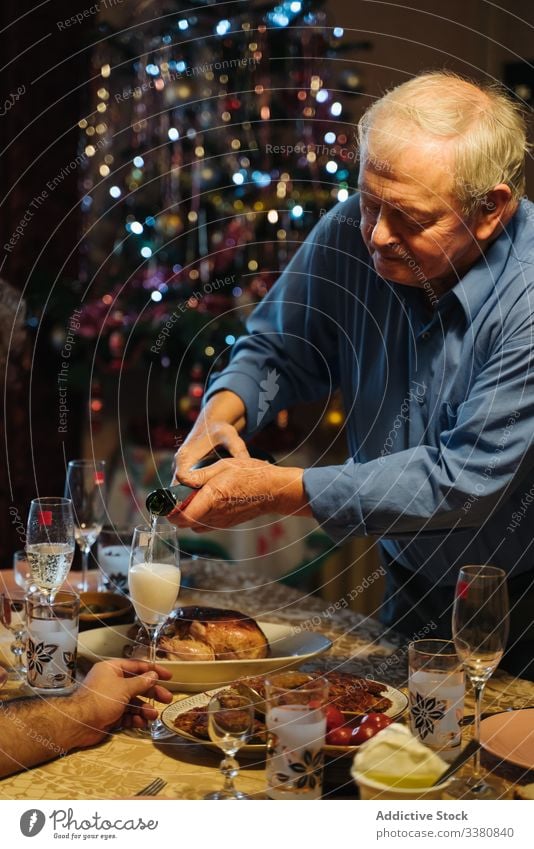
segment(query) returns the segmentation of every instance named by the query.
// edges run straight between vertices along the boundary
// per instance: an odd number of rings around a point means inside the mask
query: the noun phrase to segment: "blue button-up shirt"
[[[387,554],[409,569],[422,572],[431,582],[454,583],[459,566],[468,563],[492,563],[516,574],[534,568],[534,205],[524,199],[507,229],[431,312],[419,290],[387,281],[377,276],[360,234],[359,196],[355,195],[324,215],[247,323],[248,334],[237,341],[229,366],[213,380],[206,397],[226,387],[245,401],[248,435],[272,420],[277,413],[296,402],[323,399],[339,386],[344,400],[350,458],[340,466],[315,466],[304,471],[304,487],[316,519],[337,543],[352,535],[377,535]]]

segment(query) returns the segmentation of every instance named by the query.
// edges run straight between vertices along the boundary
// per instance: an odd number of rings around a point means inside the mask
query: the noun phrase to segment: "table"
[[[72,753],[63,758],[0,781],[0,799],[84,799],[129,798],[157,775],[169,782],[161,796],[177,799],[196,799],[222,784],[217,769],[221,756],[198,745],[181,742],[154,744],[150,741],[131,738],[119,732],[98,746]],[[183,591],[179,599],[185,604],[198,604],[234,608],[264,621],[291,624],[320,631],[334,642],[331,651],[303,667],[310,670],[340,670],[362,676],[372,676],[398,687],[405,687],[407,678],[407,638],[395,635],[383,637],[380,625],[375,619],[358,614],[345,607],[341,598],[337,603],[324,601],[276,583],[243,587],[231,586],[231,579],[225,579],[225,584],[216,590]],[[534,683],[514,678],[498,670],[487,684],[483,710],[489,712],[534,705]],[[344,759],[328,764],[325,774],[325,798],[354,798],[355,791],[349,777],[350,760]],[[239,788],[258,798],[262,797],[265,785],[264,764],[240,758],[241,772],[238,783]],[[534,782],[534,774],[508,764],[500,766],[484,753],[483,764],[505,779],[510,790],[515,783]],[[473,714],[473,700],[469,690],[466,701],[466,715]],[[472,725],[463,729],[466,739],[472,731]]]

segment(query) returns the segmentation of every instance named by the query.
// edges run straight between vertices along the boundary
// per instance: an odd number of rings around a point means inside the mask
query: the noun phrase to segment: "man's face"
[[[453,181],[452,150],[447,144],[423,143],[404,148],[394,157],[386,161],[372,155],[368,151],[362,156],[359,179],[361,214],[361,232],[377,273],[385,279],[408,286],[426,288],[431,284],[437,295],[454,285],[457,281],[480,256],[480,249],[452,191]]]

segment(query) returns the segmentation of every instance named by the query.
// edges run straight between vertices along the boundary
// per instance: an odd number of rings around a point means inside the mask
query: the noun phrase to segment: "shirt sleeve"
[[[534,466],[533,434],[534,430],[534,349],[532,335],[507,341],[488,361],[478,374],[467,397],[452,414],[446,430],[442,430],[437,447],[423,444],[364,463],[348,460],[344,465],[306,469],[304,473],[304,487],[315,517],[336,543],[351,535],[374,535],[397,538],[433,535],[444,531],[480,527],[508,498]]]
[[[300,401],[313,401],[327,396],[338,384],[337,331],[335,317],[335,287],[333,267],[336,249],[328,244],[332,226],[325,215],[308,236],[271,290],[249,317],[246,326],[248,335],[241,337],[235,345],[230,363],[220,374],[214,374],[205,396],[205,402],[216,392],[226,389],[234,392],[243,400],[246,410],[246,428],[243,435],[248,436],[274,419],[277,413]]]

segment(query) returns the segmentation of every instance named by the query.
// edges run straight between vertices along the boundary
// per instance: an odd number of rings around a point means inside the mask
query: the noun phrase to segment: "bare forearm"
[[[0,777],[28,768],[64,755],[74,748],[87,745],[88,719],[85,702],[76,695],[43,700],[29,699],[0,704]]]
[[[246,423],[245,412],[245,406],[241,398],[233,392],[229,390],[222,390],[214,395],[206,404],[201,413],[201,417],[205,422],[218,423],[222,422],[233,425],[237,431],[242,430]]]

